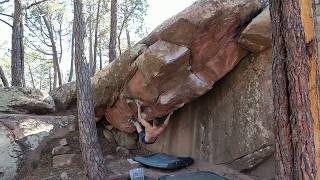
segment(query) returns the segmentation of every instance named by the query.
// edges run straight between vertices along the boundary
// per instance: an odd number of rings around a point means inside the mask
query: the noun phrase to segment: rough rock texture
[[[55,104],[51,96],[47,93],[43,91],[35,89],[29,88],[4,87],[6,88],[0,88],[0,113],[30,113],[43,114],[50,113],[55,111]]]
[[[52,166],[55,168],[59,167],[68,166],[72,164],[75,160],[75,158],[80,158],[79,155],[75,154],[64,154],[62,155],[58,155],[53,157]]]
[[[271,47],[272,42],[271,35],[271,23],[270,16],[269,7],[266,7],[257,17],[253,19],[251,23],[247,26],[241,34],[241,35],[238,42],[244,47],[252,52],[259,52],[266,49]]]
[[[204,161],[208,161],[215,164],[222,164],[227,165],[241,171],[255,168],[260,165],[273,154],[274,135],[272,117],[273,118],[271,68],[271,50],[267,50],[257,55],[250,56],[241,61],[237,67],[225,77],[214,85],[213,89],[208,93],[175,112],[173,117],[166,132],[158,139],[156,144],[146,147],[150,150],[156,152],[164,152],[181,156],[186,155],[190,155],[198,160]],[[264,169],[270,177],[274,177],[274,170],[270,168]]]
[[[26,148],[34,149],[38,147],[43,138],[49,135],[54,129],[68,126],[68,125],[73,123],[75,120],[75,116],[35,116],[31,115],[11,114],[0,114],[0,126],[4,126],[12,132],[14,136],[16,141],[17,141]]]
[[[135,134],[128,134],[115,129],[113,129],[112,132],[114,138],[116,143],[118,146],[122,146],[129,149],[133,149],[137,148],[137,135]]]
[[[16,174],[17,168],[18,158],[21,154],[21,147],[14,141],[14,137],[8,128],[5,127],[0,125],[0,160],[1,158],[0,165],[0,170],[1,174],[0,175],[0,179],[9,180],[13,179]]]
[[[25,152],[31,151],[35,150],[45,137],[56,132],[55,136],[59,137],[59,133],[65,135],[60,131],[53,131],[61,127],[64,127],[70,124],[75,120],[75,116],[36,116],[32,115],[10,114],[0,114],[0,172],[4,172],[3,177],[5,179],[14,179],[18,165],[19,159],[25,156]],[[30,160],[35,161],[34,157],[30,158]]]

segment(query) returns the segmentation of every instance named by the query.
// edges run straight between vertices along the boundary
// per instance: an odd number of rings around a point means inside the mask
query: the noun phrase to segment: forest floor
[[[68,128],[63,129],[63,128],[45,138],[36,150],[34,151],[27,152],[19,164],[18,173],[15,179],[22,180],[79,180],[86,179],[79,143],[79,132],[75,126],[71,132]],[[137,163],[132,164],[127,160],[139,155],[146,155],[151,153],[144,149],[143,147],[139,146],[135,149],[128,149],[118,146],[114,143],[110,143],[104,136],[103,131],[105,127],[104,123],[97,123],[97,129],[99,140],[105,160],[107,169],[108,179],[113,180],[121,180],[130,179],[129,172],[132,169],[141,167],[144,169],[145,179],[148,180],[156,180],[161,176],[171,174],[183,174],[198,171],[211,171],[216,173],[229,179],[237,179],[242,180],[251,179],[251,178],[228,168],[222,166],[199,162],[196,161],[194,164],[186,168],[174,171],[167,171],[150,168],[141,165]],[[68,158],[58,160],[63,164],[55,167],[54,156],[52,152],[53,149],[61,145],[61,140],[65,139],[69,148],[69,150],[60,154],[61,155],[71,155],[74,157],[68,161]]]

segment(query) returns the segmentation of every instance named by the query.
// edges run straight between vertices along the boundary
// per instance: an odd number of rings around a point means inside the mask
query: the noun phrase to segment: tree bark
[[[92,15],[93,17],[91,9],[92,8],[90,5],[90,14],[88,19],[89,35],[89,60],[90,74],[94,73],[93,72],[93,63],[94,65],[93,58],[93,39],[92,24],[93,23],[92,20]]]
[[[49,37],[51,44],[52,52],[53,64],[55,77],[58,77],[58,80],[59,86],[62,86],[62,77],[60,69],[58,55],[57,51],[56,44],[53,33],[52,25],[49,22],[46,16],[42,16],[42,17],[45,23],[46,27],[48,31]],[[56,88],[56,86],[52,87],[55,88]],[[54,84],[55,86],[55,83]]]
[[[270,11],[272,23],[273,55],[273,78],[274,100],[274,118],[276,122],[276,159],[277,163],[276,172],[278,179],[316,179],[320,177],[317,173],[317,163],[319,166],[319,156],[317,157],[319,145],[319,135],[318,87],[317,80],[318,74],[316,40],[314,28],[314,21],[312,17],[315,10],[312,7],[312,1],[306,0],[293,0],[291,1],[270,1]]]
[[[14,0],[14,11],[13,18],[12,35],[12,39],[11,60],[11,70],[12,80],[11,82],[12,86],[16,86],[21,87],[25,86],[24,67],[24,57],[23,36],[23,13],[22,0]]]
[[[109,50],[109,62],[112,62],[117,57],[116,48],[117,30],[117,0],[111,0],[111,9],[110,32]]]
[[[98,4],[96,18],[95,30],[94,41],[94,46],[93,63],[91,72],[91,76],[93,76],[94,75],[96,71],[97,58],[97,54],[98,38],[99,24],[100,8],[101,0],[98,0]]]
[[[4,72],[1,66],[0,67],[0,78],[2,81],[4,87],[9,87],[9,84]]]
[[[90,76],[88,67],[86,63],[84,52],[84,47],[85,29],[83,28],[85,24],[82,9],[82,0],[74,0],[74,18],[76,31],[75,36],[75,59],[77,92],[77,102],[78,110],[79,128],[80,138],[79,138],[83,161],[84,161],[88,178],[94,180],[102,180],[106,179],[106,170],[104,160],[99,142],[98,141],[93,104],[93,101]]]

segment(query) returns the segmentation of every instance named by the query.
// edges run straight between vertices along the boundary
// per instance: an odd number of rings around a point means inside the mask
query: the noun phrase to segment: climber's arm
[[[141,106],[140,102],[136,101],[136,104],[138,108],[138,120],[145,128],[149,128],[151,125],[146,120],[142,118],[141,111]]]

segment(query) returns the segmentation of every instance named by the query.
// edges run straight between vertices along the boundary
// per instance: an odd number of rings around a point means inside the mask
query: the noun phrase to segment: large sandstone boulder
[[[55,111],[55,104],[51,96],[47,93],[43,91],[37,89],[27,88],[8,87],[4,88],[0,88],[0,112],[5,113],[30,113],[43,114],[50,113]]]
[[[241,47],[237,43],[237,38],[240,34],[242,29],[252,18],[258,14],[265,5],[265,1],[253,0],[224,0],[220,1],[210,0],[200,0],[172,18],[166,21],[133,48],[129,50],[103,70],[98,72],[92,79],[92,84],[95,110],[98,117],[105,115],[107,120],[115,127],[123,131],[130,133],[134,132],[135,128],[127,122],[128,117],[137,116],[135,104],[130,104],[127,100],[136,99],[141,100],[144,106],[144,115],[146,119],[152,119],[155,117],[161,117],[181,107],[185,104],[207,92],[212,86],[212,85],[223,77],[237,65],[241,59],[248,55],[249,52]],[[62,96],[52,95],[58,104],[70,104],[69,100],[60,100]],[[72,94],[66,97],[74,97]]]
[[[106,108],[106,119],[115,127],[128,133],[132,132],[136,129],[127,123],[127,119],[136,115],[136,110],[135,106],[127,102],[128,99],[138,99],[143,102],[144,108],[143,116],[147,119],[152,119],[155,117],[161,117],[181,107],[192,100],[204,94],[213,87],[211,86],[223,77],[235,67],[241,59],[250,53],[238,45],[236,37],[241,32],[240,27],[250,21],[251,17],[256,15],[264,4],[253,0],[233,1],[223,0],[225,1],[199,1],[177,15],[162,24],[148,36],[140,42],[149,45],[148,49],[135,60],[138,69],[132,78],[125,84],[122,92],[117,102],[110,108]]]
[[[137,44],[132,48],[123,53],[121,56],[106,67],[100,71],[97,72],[94,77],[91,78],[92,88],[95,108],[96,112],[96,116],[104,116],[104,112],[106,107],[112,106],[117,99],[122,88],[125,82],[129,80],[134,73],[137,68],[131,65],[137,57],[146,49],[146,46],[142,44]],[[61,111],[71,107],[76,107],[76,85],[75,82],[64,85],[51,93],[53,98],[57,105],[57,109]]]

